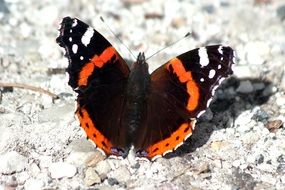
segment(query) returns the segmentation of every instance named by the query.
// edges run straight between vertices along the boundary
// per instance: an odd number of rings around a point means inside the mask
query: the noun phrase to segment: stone
[[[85,172],[85,176],[84,181],[87,186],[91,186],[95,184],[97,184],[101,182],[101,178],[100,177],[93,168],[89,167]]]
[[[5,174],[11,174],[15,172],[19,172],[23,170],[27,167],[28,161],[29,160],[25,157],[21,155],[17,152],[16,151],[12,151],[4,154],[0,155],[0,173]]]
[[[281,5],[281,6],[277,8],[277,15],[282,21],[285,20],[285,5]]]
[[[248,94],[253,92],[254,89],[250,81],[248,80],[244,80],[246,81],[241,81],[237,89],[236,90],[237,92],[242,93]]]
[[[269,54],[270,50],[269,45],[264,42],[258,41],[254,41],[256,42],[251,42],[247,43],[245,47],[245,51],[247,52],[246,57],[249,64],[254,65],[259,65],[263,64],[266,60],[263,58],[265,57]]]
[[[77,171],[76,167],[68,163],[62,162],[55,162],[57,163],[52,163],[49,167],[49,171],[52,178],[56,178],[56,179],[65,177],[69,177],[69,178],[74,176],[75,175]]]
[[[260,164],[264,162],[264,156],[261,154],[260,154],[256,157],[255,162],[255,164]]]
[[[112,177],[116,179],[120,182],[125,182],[129,180],[131,176],[131,174],[129,170],[126,168],[128,167],[122,166],[120,167],[114,171]]]
[[[255,83],[254,82],[253,87],[255,91],[262,90],[265,88],[265,84],[262,82],[258,82],[260,83]]]
[[[45,109],[38,114],[39,116],[39,121],[42,122],[50,122],[50,121],[54,122],[58,122],[66,119],[67,121],[67,118],[72,118],[72,117],[74,114],[74,112],[70,110],[75,110],[75,108],[74,104],[65,104],[61,106],[55,106]],[[45,97],[47,98],[45,99],[51,100],[51,98],[47,96],[42,96]]]
[[[98,162],[96,166],[95,167],[96,172],[100,175],[103,174],[108,174],[111,170],[111,168],[108,162],[104,160],[99,162]]]
[[[35,179],[30,179],[26,181],[24,185],[24,188],[28,190],[38,190],[43,188],[45,184],[43,181]]]
[[[114,185],[118,185],[119,183],[117,179],[113,178],[108,178],[107,180],[109,185],[114,186]]]
[[[7,5],[4,0],[0,0],[0,13],[5,13],[5,14],[9,13],[9,9],[8,9]]]
[[[94,152],[79,152],[75,151],[77,152],[71,152],[68,157],[67,157],[65,161],[68,163],[72,164],[78,167],[80,166],[84,166],[85,165],[87,160],[91,158],[89,157],[93,157],[91,156],[94,155]]]
[[[38,165],[34,163],[32,163],[29,168],[29,172],[31,176],[36,177],[39,175],[40,171],[40,169]]]
[[[107,157],[100,152],[101,151],[97,151],[95,152],[88,157],[86,161],[86,165],[89,167],[97,166],[96,165],[97,163],[105,159]]]
[[[207,108],[206,112],[205,113],[201,115],[200,119],[202,120],[200,121],[211,121],[213,118],[213,113],[210,108]]]

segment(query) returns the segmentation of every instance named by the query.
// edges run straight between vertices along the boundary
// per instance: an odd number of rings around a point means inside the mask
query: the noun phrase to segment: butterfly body
[[[107,40],[98,32],[76,18],[65,17],[61,24],[59,37],[57,39],[58,44],[65,49],[69,64],[67,71],[70,77],[69,84],[78,94],[77,101],[78,106],[76,112],[81,126],[86,133],[88,138],[93,141],[98,148],[108,155],[112,155],[124,157],[128,154],[129,148],[133,145],[137,156],[153,160],[174,150],[182,144],[192,133],[197,118],[201,116],[209,105],[216,89],[221,81],[232,73],[231,67],[234,59],[233,51],[229,46],[216,45],[199,48],[186,52],[170,60],[149,74],[148,67],[143,53],[139,54],[136,61],[129,68],[124,60]]]
[[[123,120],[122,125],[128,129],[128,139],[130,139],[128,145],[135,141],[135,137],[137,136],[137,129],[140,128],[145,118],[144,119],[146,108],[147,96],[149,88],[150,80],[150,76],[148,70],[148,65],[145,60],[144,54],[140,53],[138,56],[137,61],[132,64],[127,84],[127,90],[126,94],[127,94],[125,107],[124,112],[122,119]]]

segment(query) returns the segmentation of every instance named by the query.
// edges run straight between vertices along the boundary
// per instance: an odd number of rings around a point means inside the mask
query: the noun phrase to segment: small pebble
[[[270,50],[267,44],[263,42],[255,41],[257,42],[252,42],[247,44],[245,47],[245,49],[247,53],[247,61],[252,65],[259,65],[263,64],[266,60],[263,58],[266,57],[270,52]]]
[[[248,80],[244,81],[241,81],[237,89],[236,90],[237,92],[247,94],[252,93],[254,89],[250,81]]]
[[[52,163],[49,168],[49,172],[50,172],[52,178],[56,178],[56,179],[65,177],[69,177],[69,178],[74,176],[75,175],[77,171],[76,167],[68,163],[62,162],[55,162],[57,163]]]
[[[8,9],[7,5],[4,0],[0,0],[0,13],[4,13],[5,14],[9,13],[9,9]]]
[[[266,128],[271,132],[277,132],[278,129],[282,127],[283,123],[283,121],[281,120],[271,120],[273,121],[269,121],[266,125]]]
[[[24,185],[24,188],[27,190],[38,190],[43,188],[45,184],[43,181],[35,179],[30,179],[26,181]]]
[[[278,155],[277,162],[281,163],[285,163],[285,154],[283,154],[279,156]]]
[[[108,178],[107,180],[109,185],[113,186],[119,184],[118,180],[114,178]]]
[[[264,162],[264,156],[261,154],[259,154],[256,158],[256,162],[255,160],[256,164],[260,164]]]
[[[285,5],[281,5],[281,6],[277,8],[277,15],[282,21],[285,20]]]
[[[120,167],[113,172],[112,177],[116,178],[119,182],[125,182],[129,180],[131,176],[131,174],[129,170],[124,166],[122,166]]]
[[[11,174],[15,172],[19,172],[23,170],[27,167],[28,161],[29,160],[25,157],[21,155],[17,152],[16,151],[12,151],[4,154],[0,155],[0,173],[5,174]]]
[[[100,152],[101,151],[97,151],[95,152],[88,157],[85,163],[86,163],[86,166],[91,167],[97,166],[96,165],[97,163],[105,159],[107,157]]]
[[[255,83],[254,82],[253,87],[255,91],[262,90],[265,88],[265,84],[261,82],[259,83]]]
[[[85,172],[85,176],[84,181],[87,186],[91,186],[95,184],[97,184],[101,182],[101,178],[99,176],[95,171],[93,168],[90,167],[89,166]]]
[[[276,172],[277,170],[277,173],[284,175],[285,173],[285,163],[280,163],[277,167]]]
[[[29,172],[31,176],[36,177],[39,175],[40,171],[40,169],[38,165],[34,163],[32,163],[29,168]]]
[[[111,168],[108,162],[104,160],[99,162],[98,162],[95,167],[96,172],[100,175],[103,174],[108,174],[111,170]]]

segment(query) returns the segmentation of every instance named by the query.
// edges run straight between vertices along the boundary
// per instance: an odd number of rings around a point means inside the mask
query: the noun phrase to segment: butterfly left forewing
[[[65,49],[69,64],[67,70],[69,76],[69,80],[68,84],[77,92],[77,108],[76,113],[79,119],[81,126],[87,134],[87,137],[93,141],[97,147],[108,155],[121,155],[126,154],[124,150],[126,145],[125,140],[126,128],[122,127],[120,119],[124,108],[125,96],[125,90],[129,73],[129,69],[126,63],[111,44],[98,32],[83,22],[76,18],[64,17],[59,30],[59,35],[56,40],[59,45]]]
[[[140,135],[135,143],[135,147],[137,151],[137,156],[153,159],[172,151],[182,144],[191,135],[195,125],[196,118],[201,116],[209,105],[213,95],[221,80],[226,77],[232,74],[232,67],[234,56],[234,52],[230,47],[219,45],[216,45],[192,50],[172,59],[152,73],[150,86],[146,104],[147,108],[146,115],[146,119],[142,127],[137,131]]]

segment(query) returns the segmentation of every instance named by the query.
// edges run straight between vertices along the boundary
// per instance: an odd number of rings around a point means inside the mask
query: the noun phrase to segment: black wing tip
[[[56,41],[61,47],[64,47],[64,40],[63,42],[64,31],[71,28],[74,21],[74,19],[79,20],[76,18],[72,18],[69,16],[64,17],[61,21],[60,24],[58,31],[59,31],[59,35],[57,36]]]

